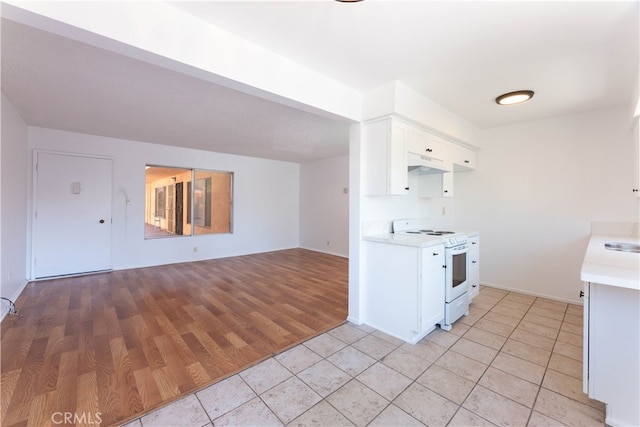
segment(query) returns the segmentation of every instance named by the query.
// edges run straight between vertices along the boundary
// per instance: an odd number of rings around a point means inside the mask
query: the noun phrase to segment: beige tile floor
[[[604,425],[604,405],[587,397],[582,391],[582,307],[487,287],[483,287],[471,306],[469,316],[461,318],[448,333],[438,328],[414,346],[371,328],[347,323],[266,360],[207,388],[129,423],[129,427],[172,426],[274,426],[278,425],[365,426],[443,426],[510,425],[515,426]]]

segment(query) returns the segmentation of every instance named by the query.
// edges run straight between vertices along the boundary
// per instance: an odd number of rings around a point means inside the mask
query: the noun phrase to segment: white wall
[[[3,1],[2,15],[18,22],[118,53],[135,58],[237,90],[327,117],[345,117],[356,120],[360,120],[362,99],[358,91],[236,35],[215,26],[166,2],[156,1],[126,2],[27,2],[19,1]]]
[[[341,256],[348,257],[349,251],[349,194],[343,191],[349,187],[349,155],[325,159],[300,164],[300,247]]]
[[[415,91],[398,81],[392,81],[363,93],[363,120],[368,120],[392,114],[396,114],[407,120],[414,121],[431,132],[453,141],[474,147],[478,147],[478,129],[467,121]]]
[[[362,274],[366,265],[361,249],[362,245],[361,194],[363,169],[362,160],[362,123],[355,123],[350,126],[349,147],[349,249],[348,278],[348,320],[354,323],[361,323],[363,318],[365,301],[365,286]]]
[[[407,195],[387,196],[363,196],[361,202],[362,215],[364,234],[391,232],[391,221],[406,218],[419,218],[425,227],[437,229],[448,229],[454,226],[454,206],[452,198],[423,198],[418,196],[419,191],[419,173],[415,170],[408,173],[410,191]]]
[[[638,200],[632,193],[633,151],[627,107],[525,123],[481,131],[482,149],[479,154],[477,171],[455,174],[455,223],[457,228],[479,230],[481,238],[481,283],[531,294],[579,303],[580,270],[589,235],[592,221],[637,222],[639,217]]]
[[[99,155],[113,158],[114,169],[113,174],[113,269],[122,269],[224,257],[299,247],[299,164],[239,156],[75,133],[35,127],[29,127],[29,150],[42,150]],[[157,165],[232,171],[234,175],[233,233],[144,240],[145,167],[147,163]],[[197,246],[197,253],[192,249]]]
[[[0,290],[1,296],[15,301],[27,282],[26,236],[27,228],[27,182],[28,178],[27,157],[27,127],[20,115],[6,97],[2,93],[2,115],[0,165],[1,175],[0,227],[1,233]],[[2,302],[2,318],[8,311],[8,305]]]

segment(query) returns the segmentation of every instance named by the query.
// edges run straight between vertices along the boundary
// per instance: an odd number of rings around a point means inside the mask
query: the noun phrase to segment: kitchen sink
[[[640,253],[640,244],[626,243],[605,243],[605,248],[611,250],[625,252],[629,252]]]

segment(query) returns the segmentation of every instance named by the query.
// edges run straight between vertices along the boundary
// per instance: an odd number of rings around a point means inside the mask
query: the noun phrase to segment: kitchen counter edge
[[[605,243],[611,242],[630,243],[639,243],[638,238],[616,236],[598,235],[592,235],[589,241],[584,258],[581,270],[581,281],[637,290],[640,290],[640,254],[637,253],[612,251],[604,248]]]
[[[438,245],[444,243],[444,238],[440,236],[429,236],[405,234],[383,233],[378,234],[368,235],[363,236],[364,241],[393,244],[417,247],[429,247]],[[463,233],[469,237],[480,236],[477,231]]]
[[[381,234],[367,235],[363,236],[363,240],[373,242],[392,244],[416,247],[429,247],[438,245],[444,243],[444,240],[440,237],[434,237],[436,236],[429,237],[412,235],[388,233],[383,233]]]

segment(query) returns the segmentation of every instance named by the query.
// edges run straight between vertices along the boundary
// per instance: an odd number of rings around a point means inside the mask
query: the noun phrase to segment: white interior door
[[[35,184],[33,254],[33,277],[40,278],[107,270],[111,268],[111,212],[112,190],[112,161],[109,159],[37,152],[35,157],[36,161],[34,184]]]

